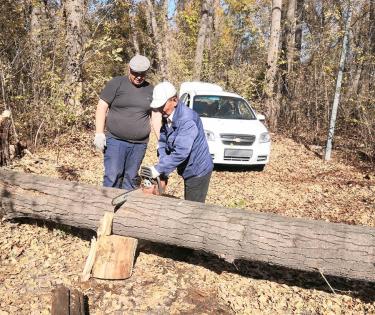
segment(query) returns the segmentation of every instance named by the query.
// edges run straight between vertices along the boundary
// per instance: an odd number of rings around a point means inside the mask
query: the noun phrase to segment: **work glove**
[[[97,149],[98,150],[103,152],[106,145],[106,137],[104,133],[96,133],[95,136],[94,140],[94,144]]]
[[[9,118],[11,115],[11,111],[9,110],[4,110],[1,115],[3,118]]]
[[[151,165],[150,169],[152,174],[152,178],[155,178],[159,176],[160,174],[153,165],[152,167]]]

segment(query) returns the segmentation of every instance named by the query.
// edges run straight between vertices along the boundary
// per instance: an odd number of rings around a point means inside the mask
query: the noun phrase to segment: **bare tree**
[[[277,65],[279,50],[280,35],[281,25],[281,16],[282,0],[272,0],[272,12],[271,29],[269,46],[268,50],[267,65],[268,68],[266,73],[265,92],[267,100],[267,104],[268,116],[270,123],[271,128],[275,129],[277,126],[277,121],[279,110],[279,105],[275,99],[274,94],[275,81],[277,69]]]
[[[212,5],[212,0],[204,0],[202,3],[200,26],[198,34],[194,63],[193,78],[196,80],[200,80],[201,76],[201,72],[203,61],[203,56],[205,45],[206,39],[208,34],[210,19],[211,14],[210,13]]]
[[[163,51],[162,39],[162,35],[157,24],[156,15],[153,1],[151,0],[147,0],[147,6],[151,20],[152,29],[154,37],[154,41],[156,48],[156,52],[158,57],[158,61],[160,69],[162,79],[166,79],[167,78],[167,74],[166,63]]]
[[[66,42],[65,51],[65,60],[66,64],[65,73],[65,79],[66,89],[65,102],[70,105],[75,107],[76,113],[79,114],[81,109],[82,83],[82,63],[83,41],[84,20],[84,16],[86,4],[86,0],[65,0],[63,10],[66,30],[65,37]]]
[[[348,48],[349,41],[349,37],[350,25],[352,14],[352,9],[351,4],[352,3],[348,2],[348,7],[346,17],[345,27],[345,31],[343,41],[340,61],[339,65],[339,69],[336,81],[336,86],[334,99],[333,103],[331,116],[329,129],[328,134],[326,147],[324,160],[327,161],[331,159],[332,144],[334,133],[336,121],[338,107],[340,100],[342,80]]]
[[[131,1],[129,8],[129,18],[131,30],[131,35],[134,48],[135,51],[138,55],[140,52],[140,50],[137,35],[138,34],[137,29],[135,25],[135,5],[134,1]]]

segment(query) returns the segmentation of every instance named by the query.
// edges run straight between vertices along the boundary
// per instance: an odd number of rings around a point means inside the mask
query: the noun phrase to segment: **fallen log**
[[[323,274],[375,282],[375,229],[363,226],[355,226],[304,219],[290,218],[272,214],[255,212],[239,209],[233,209],[182,200],[144,194],[140,191],[134,191],[128,195],[128,199],[114,216],[112,233],[156,242],[186,247],[212,253],[231,261],[239,259],[259,261],[305,271],[319,271]],[[111,199],[123,191],[111,188],[105,188],[0,169],[1,212],[3,217],[8,219],[26,217],[52,221],[81,228],[96,230],[105,211],[112,211]]]

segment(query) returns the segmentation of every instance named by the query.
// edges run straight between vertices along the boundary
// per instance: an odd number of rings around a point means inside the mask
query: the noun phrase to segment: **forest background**
[[[13,134],[16,141],[21,141],[32,151],[41,145],[50,144],[68,132],[78,133],[84,130],[94,130],[95,107],[101,89],[111,77],[126,73],[128,60],[136,53],[144,54],[153,62],[149,77],[152,84],[167,79],[177,85],[184,81],[199,80],[217,83],[226,89],[240,94],[248,100],[257,111],[266,114],[268,124],[273,132],[279,132],[310,145],[325,146],[335,92],[339,95],[339,106],[335,132],[334,148],[347,152],[346,157],[351,160],[363,160],[373,164],[375,157],[375,1],[313,0],[125,0],[96,1],[92,0],[3,0],[0,4],[0,111],[9,108],[12,112]],[[339,62],[343,52],[343,40],[349,11],[351,15],[348,31],[349,41],[345,55],[346,59],[341,90],[336,89]]]

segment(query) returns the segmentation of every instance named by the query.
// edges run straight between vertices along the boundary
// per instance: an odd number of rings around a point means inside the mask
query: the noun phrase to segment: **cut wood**
[[[132,273],[134,258],[137,246],[137,239],[116,235],[111,235],[109,236],[103,236],[98,239],[94,265],[92,271],[92,276],[96,278],[115,280],[126,279],[130,277]]]
[[[115,235],[110,235],[112,230],[113,213],[105,212],[100,222],[97,232],[98,239],[92,238],[89,254],[82,275],[82,281],[87,281],[91,276],[97,278],[112,280],[126,279],[130,277],[133,269],[134,259],[138,241],[136,239],[128,237]]]
[[[76,289],[71,290],[63,285],[59,285],[59,286],[55,288],[52,292],[52,296],[51,315],[83,315],[88,314],[86,304],[84,299],[84,295]]]
[[[112,226],[114,213],[112,212],[105,212],[103,217],[100,221],[100,223],[99,227],[97,231],[97,236],[98,238],[102,236],[107,236],[111,235],[112,231]]]
[[[324,274],[371,281],[375,281],[375,229],[363,226],[355,226],[311,220],[285,217],[266,213],[259,213],[241,209],[233,209],[182,200],[144,194],[140,191],[134,191],[128,195],[127,201],[114,215],[112,233],[156,242],[181,246],[213,253],[225,258],[229,261],[240,259],[259,261],[305,271],[319,271]],[[0,169],[0,181],[1,211],[6,219],[25,217],[48,220],[77,227],[95,230],[105,211],[111,211],[111,199],[124,191],[118,189],[104,188]]]
[[[82,281],[86,281],[89,280],[91,273],[92,268],[94,264],[97,247],[97,244],[96,239],[94,236],[91,241],[91,243],[89,253],[85,264],[84,269],[82,273],[81,279]]]

